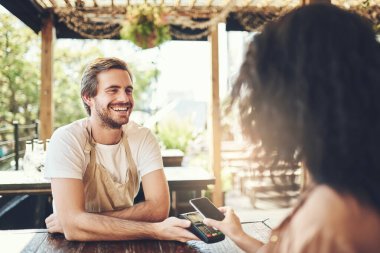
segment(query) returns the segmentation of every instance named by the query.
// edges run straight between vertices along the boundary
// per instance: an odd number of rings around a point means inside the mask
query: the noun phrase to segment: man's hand
[[[186,229],[190,226],[191,222],[187,220],[175,218],[176,217],[170,217],[165,220],[161,222],[155,224],[156,227],[155,238],[161,240],[174,240],[182,242],[186,242],[192,240],[199,240],[199,238],[197,237],[192,233]]]
[[[48,230],[49,233],[63,233],[63,230],[61,225],[56,214],[53,213],[48,217],[45,220],[46,226]]]

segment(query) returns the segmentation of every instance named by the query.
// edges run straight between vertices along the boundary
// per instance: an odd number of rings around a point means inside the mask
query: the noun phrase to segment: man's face
[[[127,71],[118,69],[111,69],[106,71],[100,72],[97,76],[98,83],[97,94],[96,96],[90,99],[91,116],[95,117],[105,126],[112,129],[118,129],[129,121],[129,117],[132,111],[134,105],[133,94],[133,88],[131,79]]]

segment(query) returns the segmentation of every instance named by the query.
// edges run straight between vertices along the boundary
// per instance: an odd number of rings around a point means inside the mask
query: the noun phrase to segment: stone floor
[[[231,206],[235,211],[239,217],[242,222],[246,221],[263,220],[268,219],[267,224],[274,228],[290,213],[292,209],[291,207],[287,208],[280,207],[275,203],[267,201],[263,201],[257,200],[256,207],[257,208],[253,208],[248,197],[243,195],[238,191],[231,191],[226,193],[226,197],[225,201],[227,206]]]

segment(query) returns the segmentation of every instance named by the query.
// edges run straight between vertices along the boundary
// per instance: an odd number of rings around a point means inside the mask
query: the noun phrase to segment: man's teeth
[[[126,111],[130,108],[128,107],[112,107],[110,108],[116,111]]]

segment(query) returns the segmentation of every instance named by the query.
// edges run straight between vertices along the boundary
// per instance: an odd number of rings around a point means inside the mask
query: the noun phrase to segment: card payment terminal
[[[211,227],[205,225],[202,221],[203,221],[203,217],[199,213],[195,211],[196,212],[191,212],[180,214],[179,218],[186,219],[190,221],[191,221],[191,225],[189,229],[190,231],[203,241],[207,243],[213,243],[221,241],[225,239],[225,235],[220,231]]]

